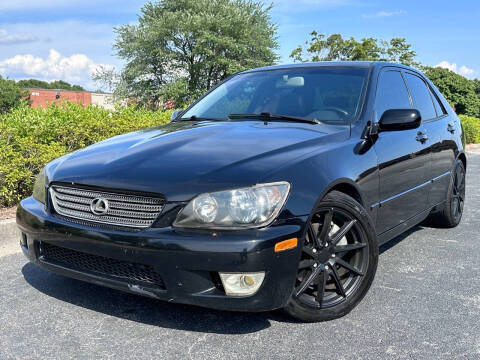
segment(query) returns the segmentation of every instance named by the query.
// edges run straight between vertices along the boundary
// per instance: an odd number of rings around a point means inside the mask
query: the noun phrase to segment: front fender
[[[285,180],[291,182],[291,192],[284,209],[292,216],[301,216],[310,214],[317,203],[325,194],[335,188],[352,188],[359,194],[361,202],[372,218],[376,217],[376,209],[372,209],[371,205],[379,201],[378,194],[379,180],[376,154],[373,147],[361,152],[357,152],[359,140],[350,139],[343,142],[329,145],[307,155],[291,164],[285,166],[261,181],[265,182]]]

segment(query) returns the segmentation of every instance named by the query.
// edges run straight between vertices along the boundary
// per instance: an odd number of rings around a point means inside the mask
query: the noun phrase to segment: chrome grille
[[[53,185],[50,189],[50,193],[53,205],[56,213],[65,217],[75,219],[79,219],[102,224],[140,228],[146,228],[151,226],[163,208],[164,200],[160,198],[146,197],[134,195],[113,193]],[[108,206],[104,214],[100,215],[95,214],[90,207],[93,200],[99,198],[107,201]]]

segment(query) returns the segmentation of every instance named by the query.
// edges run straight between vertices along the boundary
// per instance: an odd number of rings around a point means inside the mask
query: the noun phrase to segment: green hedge
[[[31,194],[35,177],[45,164],[60,156],[107,138],[139,129],[163,124],[169,121],[171,112],[157,112],[130,107],[120,108],[115,111],[111,111],[93,106],[84,107],[71,103],[65,103],[60,106],[51,106],[46,109],[34,108],[24,105],[18,107],[5,114],[0,114],[0,206],[7,206],[16,204],[21,199]]]
[[[466,143],[480,143],[480,119],[478,118],[473,117],[464,115],[458,115],[461,120],[466,139]]]

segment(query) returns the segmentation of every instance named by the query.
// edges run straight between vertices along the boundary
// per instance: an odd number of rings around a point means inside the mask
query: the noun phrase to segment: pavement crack
[[[199,337],[198,337],[196,341],[189,347],[188,352],[189,359],[193,359],[192,354],[192,352],[196,345],[198,345],[201,343],[206,341],[208,334],[206,333]]]

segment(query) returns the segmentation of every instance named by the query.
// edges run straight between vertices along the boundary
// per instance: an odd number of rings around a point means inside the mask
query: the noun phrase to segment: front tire
[[[309,220],[303,246],[302,254],[299,264],[296,283],[291,297],[285,309],[287,313],[299,320],[309,322],[330,320],[344,316],[354,308],[362,299],[370,287],[375,275],[378,261],[378,246],[374,227],[365,209],[355,200],[346,194],[336,191],[332,191],[326,195],[314,210]]]

